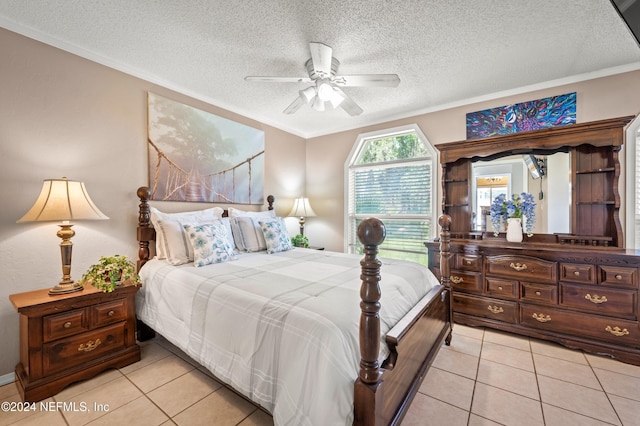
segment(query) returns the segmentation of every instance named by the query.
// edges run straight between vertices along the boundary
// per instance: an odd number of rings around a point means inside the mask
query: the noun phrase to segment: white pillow
[[[193,226],[188,224],[184,225],[185,232],[192,245],[194,253],[194,267],[201,267],[209,264],[218,263],[234,260],[237,258],[232,246],[229,242],[226,229],[221,221],[216,223],[202,224]]]
[[[187,262],[193,260],[193,253],[190,258],[188,248],[190,245],[184,235],[183,223],[202,223],[211,222],[221,218],[224,210],[219,207],[215,207],[203,210],[174,213],[165,213],[160,211],[154,207],[150,207],[150,216],[151,222],[156,231],[156,256],[160,259],[168,258],[168,253],[171,252],[174,257],[170,263],[175,262]],[[162,227],[160,221],[164,222]]]
[[[294,249],[291,240],[291,239],[287,231],[284,221],[280,216],[274,219],[266,221],[259,221],[265,240],[267,253],[270,254]]]
[[[234,238],[236,245],[240,251],[254,252],[266,250],[267,247],[263,232],[259,222],[264,219],[259,219],[252,217],[239,217],[234,219],[238,233],[239,238]]]
[[[264,243],[261,229],[258,222],[260,220],[269,220],[275,218],[276,215],[274,210],[255,212],[250,212],[236,209],[232,207],[228,209],[232,233],[236,248],[242,252],[247,251],[257,251],[266,249],[266,243]],[[241,218],[246,218],[257,219],[251,222],[254,229],[252,233],[251,230],[245,223],[245,232],[243,235],[237,220]],[[251,236],[254,232],[257,236],[255,238]],[[248,246],[253,248],[253,250],[249,250]],[[247,244],[245,244],[245,240],[247,240]]]
[[[231,207],[228,210],[228,216],[232,219],[239,217],[243,217],[266,218],[271,218],[276,217],[275,210],[257,211],[247,211],[241,210]]]

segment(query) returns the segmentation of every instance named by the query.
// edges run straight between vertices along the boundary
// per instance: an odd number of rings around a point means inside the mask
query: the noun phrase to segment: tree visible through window
[[[357,238],[357,227],[362,220],[368,217],[375,216],[383,221],[387,231],[386,238],[380,249],[380,256],[411,260],[426,264],[426,254],[423,242],[431,237],[434,224],[434,178],[433,149],[417,129],[412,127],[377,135],[360,138],[348,164],[348,211],[347,215],[348,251],[352,253],[362,253],[362,247]]]

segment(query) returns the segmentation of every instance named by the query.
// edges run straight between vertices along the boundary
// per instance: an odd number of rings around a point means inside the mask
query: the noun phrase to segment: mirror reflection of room
[[[531,193],[536,201],[536,222],[533,229],[533,233],[558,233],[562,234],[570,232],[571,185],[570,180],[570,154],[559,152],[550,155],[537,155],[533,156],[513,155],[489,161],[477,161],[472,164],[472,230],[486,232],[493,232],[489,216],[490,206],[494,199],[501,194],[511,195],[526,192]],[[540,165],[544,165],[543,173],[532,165],[531,161],[537,161]]]

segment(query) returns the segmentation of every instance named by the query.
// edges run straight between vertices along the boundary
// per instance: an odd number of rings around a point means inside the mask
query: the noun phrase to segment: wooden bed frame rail
[[[354,425],[378,426],[400,424],[442,344],[449,344],[451,339],[452,323],[450,280],[450,231],[451,219],[447,214],[438,218],[441,229],[441,284],[432,289],[385,337],[390,350],[389,358],[379,366],[378,357],[380,346],[380,273],[381,261],[377,258],[378,248],[386,237],[385,225],[377,218],[364,219],[358,227],[358,238],[364,246],[364,257],[361,263],[361,314],[359,335],[361,360],[359,373],[354,385]],[[149,187],[140,187],[136,192],[140,200],[137,231],[137,238],[139,246],[137,266],[139,270],[150,258],[150,241],[155,241],[155,231],[150,222]],[[139,321],[138,339],[152,338],[155,332]],[[267,197],[269,211],[273,209],[274,197]]]

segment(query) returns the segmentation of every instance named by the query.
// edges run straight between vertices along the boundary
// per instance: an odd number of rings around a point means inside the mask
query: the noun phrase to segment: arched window
[[[435,237],[436,223],[435,203],[436,197],[436,158],[435,151],[417,126],[413,125],[360,135],[345,165],[347,208],[345,221],[346,251],[350,253],[362,253],[362,247],[357,237],[357,227],[362,220],[368,217],[374,216],[384,221],[387,232],[386,238],[380,249],[380,256],[417,261],[426,265],[426,253],[423,241]]]

